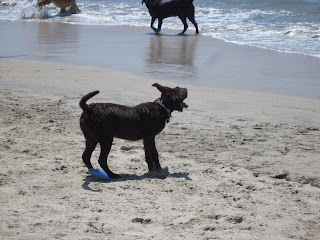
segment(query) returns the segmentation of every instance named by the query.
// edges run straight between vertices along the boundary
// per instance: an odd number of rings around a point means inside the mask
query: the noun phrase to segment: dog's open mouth
[[[182,102],[181,104],[180,102],[180,109],[178,109],[178,111],[183,112],[183,108],[188,108],[188,105],[186,103]]]

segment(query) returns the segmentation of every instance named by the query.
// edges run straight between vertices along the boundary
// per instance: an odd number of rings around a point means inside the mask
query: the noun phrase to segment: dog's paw
[[[159,172],[163,173],[167,173],[169,175],[170,174],[168,168],[168,166],[163,167],[165,168],[161,168],[163,169]]]
[[[155,178],[164,179],[170,174],[167,166],[158,171],[150,171],[148,174],[149,177],[151,178]]]

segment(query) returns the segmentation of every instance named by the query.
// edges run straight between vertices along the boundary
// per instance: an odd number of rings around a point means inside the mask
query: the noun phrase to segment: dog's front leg
[[[148,165],[149,171],[159,171],[162,169],[159,162],[159,158],[157,150],[155,144],[155,136],[151,136],[153,137],[148,137],[143,139],[145,151],[146,161]]]
[[[192,15],[189,17],[187,18],[192,22],[196,29],[196,34],[199,34],[198,25],[196,21],[195,20],[194,15]]]
[[[145,152],[145,159],[148,165],[148,168],[150,172],[153,171],[155,171],[154,165],[153,163],[152,156],[151,152],[149,148],[149,143],[147,139],[143,139],[144,148]]]
[[[121,176],[112,172],[109,168],[107,163],[107,159],[112,145],[113,139],[114,138],[110,137],[104,140],[100,141],[101,152],[100,153],[99,159],[98,161],[102,169],[107,173],[110,178],[121,178]]]
[[[158,33],[160,33],[163,21],[163,19],[162,18],[158,18]]]
[[[81,11],[78,7],[76,3],[73,4],[73,8],[74,8],[76,13],[80,13]]]

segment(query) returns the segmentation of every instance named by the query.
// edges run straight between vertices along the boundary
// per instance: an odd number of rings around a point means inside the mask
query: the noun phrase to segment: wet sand
[[[153,34],[151,28],[117,26],[112,27],[72,25],[68,24],[24,21],[20,22],[0,21],[0,27],[3,33],[0,39],[1,50],[0,57],[5,58],[23,59],[54,62],[87,66],[93,66],[116,69],[131,72],[135,74],[156,79],[197,86],[226,88],[246,90],[303,97],[319,98],[320,86],[319,76],[320,72],[320,58],[291,54],[287,54],[251,47],[232,44],[201,35],[197,36],[193,35],[179,36],[175,32],[165,31],[160,37]]]

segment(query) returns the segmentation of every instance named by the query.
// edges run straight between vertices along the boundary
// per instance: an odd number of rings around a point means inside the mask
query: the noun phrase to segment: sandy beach
[[[228,58],[234,70],[225,71],[226,59],[215,66],[212,55],[205,60],[218,68],[199,74],[199,67],[203,65],[199,57],[193,57],[189,62],[196,70],[195,80],[215,73],[220,82],[236,79],[257,78],[258,82],[240,81],[252,85],[264,83],[267,90],[263,93],[250,87],[246,91],[240,88],[223,86],[218,83],[215,87],[197,85],[193,80],[183,80],[187,70],[175,71],[178,60],[174,60],[165,73],[170,77],[170,70],[179,75],[177,82],[139,72],[147,72],[144,65],[152,55],[140,52],[144,43],[138,41],[124,48],[131,48],[136,59],[129,57],[125,59],[126,65],[114,66],[106,60],[105,66],[83,62],[78,49],[74,52],[77,57],[71,62],[67,50],[52,56],[44,50],[35,50],[39,45],[17,43],[21,48],[1,50],[0,69],[0,139],[0,157],[2,165],[0,172],[0,202],[1,213],[0,234],[3,239],[186,239],[317,239],[320,233],[320,115],[319,84],[316,80],[318,59],[303,56],[282,54],[269,51],[223,43],[215,48],[228,50],[221,58]],[[170,172],[164,176],[147,172],[142,141],[132,142],[116,139],[109,156],[109,167],[123,177],[119,181],[105,181],[89,175],[81,159],[84,148],[84,139],[78,124],[81,111],[78,105],[81,96],[93,90],[100,90],[100,94],[94,97],[90,102],[112,102],[129,105],[152,101],[161,96],[155,87],[150,86],[156,82],[172,87],[179,86],[188,87],[188,97],[185,102],[190,106],[182,113],[176,111],[164,130],[156,139],[160,162]],[[194,48],[194,56],[202,55],[209,46],[206,38],[199,35],[200,48]],[[131,33],[138,39],[160,40],[138,28]],[[161,38],[164,42],[172,39],[189,42],[194,36],[179,38],[168,35]],[[158,49],[158,54],[168,57],[167,46],[176,46],[172,43]],[[113,31],[113,36],[121,41],[127,31]],[[93,167],[99,168],[97,160],[99,152],[97,147],[92,158]],[[285,60],[290,72],[274,66]],[[82,39],[80,49],[90,48],[89,40]],[[295,80],[285,88],[287,82],[294,74]],[[141,63],[142,69],[133,70],[128,65],[136,67]],[[305,70],[305,84],[299,81]],[[236,67],[241,57],[245,60],[241,66]],[[38,43],[48,38],[38,35]],[[180,52],[189,56],[188,47]],[[281,92],[271,90],[282,85]],[[15,36],[20,30],[10,28]],[[115,63],[123,61],[124,52]],[[68,43],[60,45],[61,49],[68,48]],[[153,49],[158,44],[146,44]],[[16,26],[27,25],[34,23],[21,23]],[[9,45],[8,40],[2,40],[3,44]],[[299,88],[304,93],[299,98]],[[97,53],[93,51],[87,60]],[[232,52],[236,60],[232,62]],[[51,47],[59,45],[52,43]]]

